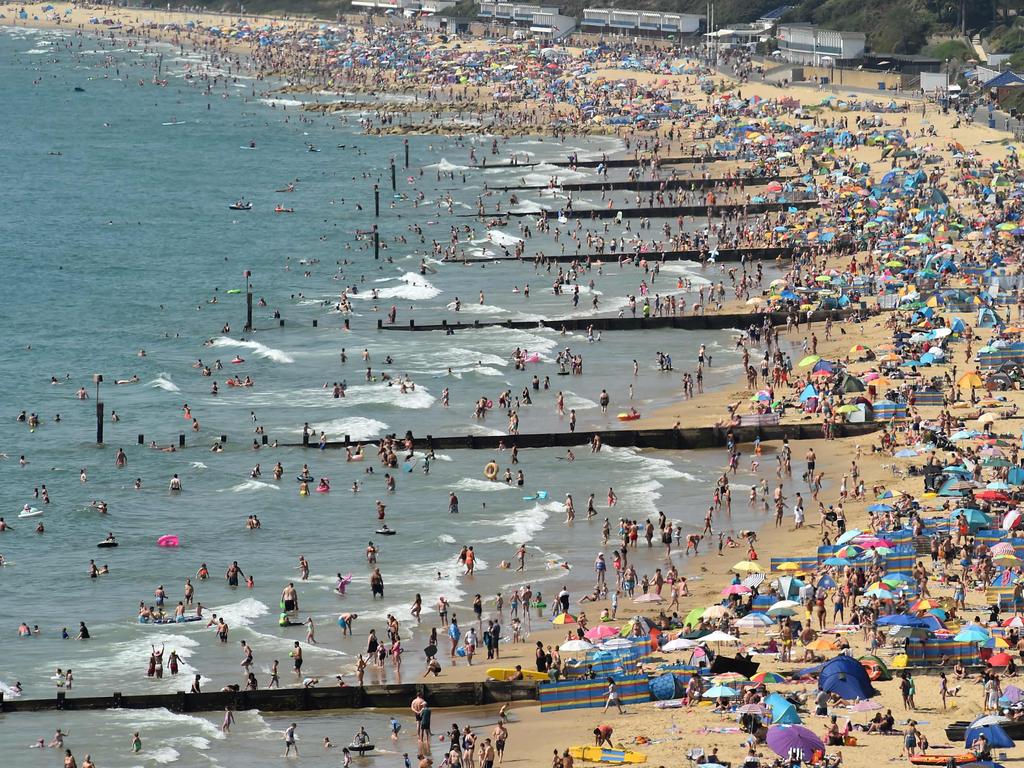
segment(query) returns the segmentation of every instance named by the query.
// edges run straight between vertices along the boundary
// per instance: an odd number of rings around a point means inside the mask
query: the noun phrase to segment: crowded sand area
[[[750,338],[738,340],[752,347],[753,379],[693,398],[685,397],[634,422],[633,428],[722,426],[725,433],[736,416],[778,413],[775,403],[786,402],[779,422],[786,425],[842,423],[849,402],[843,398],[866,389],[820,392],[818,408],[805,407],[799,397],[808,385],[832,386],[850,374],[872,384],[875,402],[890,388],[909,394],[920,372],[887,381],[877,366],[891,354],[895,374],[911,351],[893,344],[895,334],[960,326],[956,343],[921,369],[928,377],[948,378],[947,405],[910,405],[912,420],[883,421],[884,431],[852,438],[793,440],[787,455],[781,441],[736,445],[736,452],[720,450],[723,475],[729,483],[756,489],[749,503],[743,490],[731,494],[731,504],[763,508],[763,525],[749,538],[731,530],[728,504],[709,486],[709,525],[694,554],[686,541],[677,541],[666,559],[656,543],[630,549],[630,561],[645,578],[673,565],[687,581],[668,587],[677,599],[663,609],[660,601],[635,601],[622,593],[613,626],[642,615],[659,623],[676,619],[664,634],[695,636],[717,628],[739,635],[739,644],[712,644],[712,651],[728,655],[744,646],[765,647],[771,638],[781,639],[782,622],[772,621],[759,630],[735,628],[732,614],[752,593],[735,590],[740,599],[714,621],[696,624],[682,620],[694,609],[722,603],[722,592],[738,582],[738,576],[765,571],[762,594],[775,579],[788,575],[829,576],[835,587],[823,588],[818,596],[827,615],[819,629],[796,637],[791,660],[779,660],[774,652],[754,655],[761,672],[777,672],[784,676],[836,655],[840,648],[828,640],[846,639],[855,658],[872,650],[888,663],[901,654],[893,644],[876,650],[872,633],[836,621],[835,604],[850,612],[859,604],[868,618],[907,609],[906,600],[865,596],[854,572],[884,573],[873,560],[769,572],[769,558],[810,556],[843,533],[829,507],[842,503],[845,530],[858,529],[884,539],[887,528],[896,528],[891,509],[880,515],[868,513],[870,505],[902,505],[904,515],[948,517],[958,498],[922,494],[920,476],[906,476],[906,466],[926,459],[931,449],[920,422],[939,422],[939,432],[947,436],[968,428],[1006,436],[1005,443],[987,457],[1015,454],[1021,424],[1015,417],[1023,398],[1017,387],[998,393],[998,401],[973,396],[984,387],[962,377],[975,369],[974,354],[1000,335],[1014,340],[1021,332],[1001,320],[1016,302],[1003,302],[995,326],[979,328],[976,304],[949,311],[938,301],[924,328],[912,309],[879,308],[880,296],[918,294],[924,299],[948,290],[978,295],[980,278],[951,269],[915,284],[924,268],[922,248],[899,251],[862,239],[839,252],[809,244],[808,254],[795,264],[779,263],[785,273],[778,288],[750,288],[711,311],[749,315],[751,327],[761,328],[762,311],[770,307],[794,316],[806,311],[779,296],[786,288],[810,290],[818,281],[838,284],[837,295],[855,285],[859,296],[849,309],[833,307],[795,328],[780,327],[770,368],[780,373],[773,386],[758,371],[759,352]],[[906,147],[922,150],[898,159],[887,145],[853,141],[827,158],[809,151],[789,154],[785,168],[796,177],[827,160],[840,176],[865,178],[863,188],[870,188],[890,172],[910,175],[923,168],[929,176],[926,187],[944,192],[948,206],[984,238],[955,240],[946,256],[954,262],[987,264],[995,251],[1016,271],[1017,242],[994,233],[995,225],[1016,219],[1016,204],[979,194],[961,176],[968,158],[972,168],[987,168],[997,162],[1013,169],[1016,157],[1005,145],[1005,136],[918,100],[891,114],[822,104],[823,91],[796,86],[783,89],[761,82],[734,83],[710,95],[703,94],[696,74],[676,75],[596,66],[586,75],[587,81],[633,79],[640,90],[653,87],[678,100],[709,106],[729,115],[722,92],[738,99],[766,101],[787,97],[806,107],[787,119],[825,129],[841,119],[845,128],[872,121],[870,131],[901,130]],[[555,752],[563,768],[573,763],[560,756],[568,747],[593,743],[593,730],[602,725],[612,726],[611,743],[644,753],[650,765],[683,765],[688,749],[718,750],[718,762],[735,766],[761,759],[766,764],[777,757],[764,743],[749,744],[750,735],[739,731],[736,712],[716,709],[708,700],[660,710],[651,702],[626,705],[626,713],[581,709],[541,714],[537,705],[513,707],[507,753],[501,765],[549,765]],[[767,685],[771,692],[804,694],[808,702],[799,714],[808,728],[823,736],[834,714],[841,730],[846,723],[863,724],[876,713],[891,709],[898,729],[905,732],[913,720],[930,745],[927,753],[948,756],[964,752],[963,745],[951,745],[942,730],[950,720],[969,720],[984,711],[978,667],[964,680],[954,679],[953,664],[914,668],[913,708],[905,707],[899,678],[878,683],[877,708],[867,708],[852,701],[827,703],[828,715],[813,715],[816,681],[808,676]],[[550,627],[546,612],[535,611],[530,633],[523,643],[502,645],[500,666],[535,670],[537,643],[552,650],[577,636],[580,613],[585,611],[593,627],[612,605],[606,597],[579,603],[589,563],[577,563],[568,625]],[[843,200],[843,189],[853,184],[827,175],[816,185],[822,201],[815,209],[772,219],[772,242],[788,242],[790,237],[828,224],[851,233],[869,217]],[[989,601],[984,587],[968,590],[957,611],[954,603],[959,581],[946,583],[944,566],[922,554],[927,577],[915,567],[914,579],[941,608],[951,629],[978,617],[985,625]],[[103,15],[127,27],[155,23],[145,34],[174,43],[183,32],[158,28],[182,21],[182,14],[128,9],[93,10],[75,7],[68,16],[59,7],[61,28],[95,31],[88,19]],[[702,138],[694,134],[706,121],[677,128],[668,120],[653,131],[592,121],[575,130],[612,133],[649,147],[659,138],[661,153],[684,153]],[[842,762],[856,768],[904,758],[904,737],[852,731],[845,745],[827,747],[829,756],[841,752]],[[893,194],[893,239],[901,248],[907,234],[929,237],[947,231],[944,218],[918,220],[906,210],[915,199],[898,201]],[[591,538],[610,564],[618,537],[613,523],[610,540],[602,540],[601,519],[630,513],[607,507],[591,521],[575,520],[576,535]],[[554,114],[575,114],[564,104],[543,107],[534,101],[504,105],[503,125],[511,131],[516,113],[532,115],[539,129]],[[479,659],[472,666],[442,652],[439,682],[478,681],[490,664]],[[969,450],[958,444],[939,463],[970,462],[970,476],[981,482],[974,442]],[[6,6],[4,23],[56,25],[39,6],[28,7],[29,19],[15,20],[19,6]],[[188,42],[238,57],[250,52],[249,44],[193,39],[189,30]],[[659,663],[688,661],[691,652],[667,653],[656,650],[642,665],[653,673]],[[703,164],[699,172],[711,175],[749,165],[747,157]],[[789,613],[807,629],[819,621],[813,608],[796,607]],[[727,281],[732,265],[709,264],[705,273],[711,282]],[[201,19],[204,27],[233,25],[234,17],[189,14],[190,19]],[[853,279],[885,273],[900,285],[890,290],[882,279],[868,287]],[[494,86],[482,86],[472,95],[473,105],[485,106],[495,93]],[[783,520],[777,525],[770,509],[773,488],[784,486],[784,497],[775,510]],[[1002,482],[1009,466],[999,466],[985,474],[984,482]],[[684,510],[686,522],[699,525],[706,509]],[[434,765],[439,765],[447,746],[433,742]],[[992,562],[986,550],[977,550],[975,566]],[[281,20],[273,24],[296,30],[307,23]],[[435,733],[443,730],[446,713],[437,711]],[[1007,563],[1011,585],[1021,563]],[[794,512],[794,498],[799,491],[806,507]],[[898,267],[887,267],[894,253],[903,253]],[[771,134],[776,128],[763,119],[760,132]],[[917,447],[910,456],[894,457],[896,451]],[[940,688],[939,672],[947,674],[948,688]],[[483,51],[490,45],[477,41],[470,48]],[[739,561],[748,561],[745,573],[735,570]],[[927,534],[936,539],[948,524]],[[432,119],[436,129],[444,120],[440,114]],[[820,360],[831,363],[828,369],[815,368]],[[407,131],[424,126],[419,122],[402,128]],[[372,82],[388,83],[387,74]],[[814,464],[802,480],[807,462]],[[929,155],[939,160],[924,164]]]

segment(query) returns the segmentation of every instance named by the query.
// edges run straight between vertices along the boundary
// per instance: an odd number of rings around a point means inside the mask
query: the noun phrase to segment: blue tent
[[[846,700],[865,699],[878,694],[877,690],[873,687],[865,669],[859,662],[850,656],[840,655],[824,664],[819,675],[819,689],[833,693]]]
[[[772,716],[772,722],[775,724],[800,724],[801,720],[796,710],[796,706],[778,693],[771,693],[765,700],[765,705],[771,710]]]
[[[686,687],[686,681],[682,676],[678,676],[671,672],[666,672],[650,681],[649,685],[651,694],[655,699],[661,701],[673,699],[681,697],[685,693]]]
[[[989,746],[993,748],[1011,748],[1015,746],[1014,742],[1000,725],[993,723],[992,724],[973,726],[968,727],[965,733],[965,744],[969,747],[972,745],[979,735],[984,735],[988,741]]]

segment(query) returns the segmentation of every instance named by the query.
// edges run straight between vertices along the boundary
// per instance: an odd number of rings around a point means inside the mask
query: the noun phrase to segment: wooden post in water
[[[373,227],[374,260],[379,260],[379,232],[376,223]]]
[[[391,184],[393,193],[396,192],[396,168],[395,159],[392,157],[390,160],[390,164]]]
[[[103,445],[104,439],[104,407],[103,403],[100,399],[100,385],[103,381],[103,374],[93,374],[93,380],[96,386],[96,444],[99,446]]]
[[[405,169],[408,169],[410,164],[409,149],[409,141],[407,137],[404,141],[404,165]]]
[[[380,200],[379,185],[374,183],[374,202],[375,218],[379,218],[380,206]]]
[[[251,270],[244,270],[243,274],[246,280],[246,322],[244,327],[244,331],[249,332],[253,331],[252,312],[252,301]]]

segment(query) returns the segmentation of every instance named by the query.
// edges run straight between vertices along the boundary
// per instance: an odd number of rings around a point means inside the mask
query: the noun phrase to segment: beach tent
[[[858,661],[849,656],[840,655],[824,664],[820,673],[818,683],[819,689],[833,693],[846,700],[866,699],[878,694],[877,690],[873,687],[865,669]]]
[[[873,672],[877,671],[879,675],[875,680],[888,681],[892,679],[892,675],[887,666],[878,656],[869,654],[859,657],[858,661],[867,671],[870,679]]]
[[[977,323],[977,327],[981,328],[988,327],[994,327],[1000,324],[1000,320],[994,311],[988,307],[982,307],[978,309]]]
[[[771,693],[765,700],[765,705],[771,710],[772,716],[772,722],[776,724],[799,724],[802,722],[794,704],[778,693]]]
[[[968,747],[972,745],[977,738],[981,735],[985,736],[991,748],[1011,748],[1015,746],[1015,742],[1011,739],[1001,725],[994,723],[989,723],[982,725],[973,725],[967,728],[965,734],[965,743]]]
[[[650,685],[650,691],[652,696],[655,700],[662,701],[679,698],[685,694],[687,681],[685,677],[677,675],[671,672],[666,672],[651,680]]]

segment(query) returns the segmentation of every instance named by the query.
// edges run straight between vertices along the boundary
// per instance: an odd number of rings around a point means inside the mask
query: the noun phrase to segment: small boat
[[[617,419],[621,421],[630,421],[637,420],[641,418],[641,414],[634,409],[629,412],[625,412],[617,414]]]
[[[251,210],[253,206],[251,202],[238,201],[234,203],[229,205],[229,210],[242,210],[246,211]]]
[[[280,206],[276,206],[274,210],[275,213],[295,213],[294,208],[285,208]]]
[[[365,752],[369,752],[375,749],[375,744],[361,744],[351,743],[346,747],[352,752],[356,752],[361,754]]]
[[[85,89],[79,86],[75,86],[74,89],[75,92],[85,92]]]
[[[381,528],[376,530],[375,533],[378,535],[383,535],[387,536],[396,535],[398,531],[391,529],[385,525]]]
[[[119,544],[116,540],[106,539],[96,544],[97,548],[114,548],[119,546]]]

